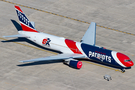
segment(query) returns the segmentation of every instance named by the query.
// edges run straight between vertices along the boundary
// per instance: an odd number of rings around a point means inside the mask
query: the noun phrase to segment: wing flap
[[[30,62],[43,61],[50,61],[51,59],[51,61],[55,60],[59,60],[73,58],[85,58],[85,56],[81,54],[58,54],[60,55],[52,56],[51,56],[39,58],[28,60],[24,60],[19,62]]]
[[[88,29],[81,40],[82,43],[90,44],[91,45],[95,45],[96,41],[96,23],[95,22],[91,22],[91,23]]]

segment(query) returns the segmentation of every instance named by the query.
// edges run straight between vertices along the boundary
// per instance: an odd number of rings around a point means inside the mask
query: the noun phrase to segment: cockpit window
[[[124,60],[124,62],[128,62],[132,60]]]

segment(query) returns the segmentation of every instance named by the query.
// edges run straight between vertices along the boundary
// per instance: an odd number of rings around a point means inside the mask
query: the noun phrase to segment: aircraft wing
[[[29,60],[19,61],[22,62],[31,62],[42,61],[46,61],[59,60],[73,58],[85,58],[85,56],[81,54],[58,54],[60,55],[52,56],[51,56],[39,58]]]
[[[7,38],[11,38],[14,37],[12,38],[17,37],[27,37],[19,34],[16,34],[18,35],[14,35],[4,36],[3,37]]]
[[[81,40],[82,43],[91,44],[89,45],[94,45],[95,47],[96,39],[96,23],[95,22],[91,22],[91,23],[88,29]]]

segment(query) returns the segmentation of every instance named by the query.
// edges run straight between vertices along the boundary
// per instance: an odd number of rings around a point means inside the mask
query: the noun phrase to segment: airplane
[[[14,7],[15,7],[20,23],[22,30],[18,30],[18,33],[20,34],[15,35],[3,36],[6,37],[21,37],[26,38],[37,44],[50,49],[62,52],[63,53],[53,56],[51,56],[39,58],[27,60],[19,61],[22,62],[31,62],[46,61],[64,60],[64,63],[71,67],[78,69],[80,69],[82,66],[82,62],[79,60],[77,59],[85,59],[99,61],[99,62],[107,64],[118,67],[123,71],[121,72],[125,72],[125,69],[130,67],[134,65],[133,61],[127,56],[126,55],[119,52],[114,51],[106,49],[102,47],[95,45],[96,43],[96,23],[92,21],[86,32],[82,38],[80,42],[78,42],[68,39],[61,37],[56,36],[45,33],[40,32],[35,29],[35,24],[34,22],[30,22],[28,18],[25,15],[19,6],[15,5]]]

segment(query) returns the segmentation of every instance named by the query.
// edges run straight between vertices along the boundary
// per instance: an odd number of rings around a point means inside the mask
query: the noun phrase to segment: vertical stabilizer
[[[15,5],[15,8],[20,22],[21,26],[24,32],[25,31],[34,32],[38,32],[33,25],[28,19],[20,8],[20,7]]]

